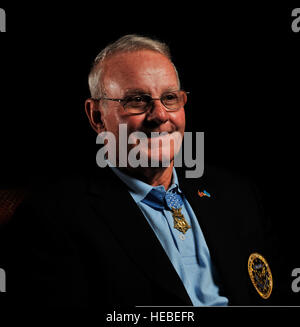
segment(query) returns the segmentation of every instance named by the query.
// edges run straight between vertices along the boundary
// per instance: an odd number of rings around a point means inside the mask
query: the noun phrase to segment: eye
[[[131,101],[137,102],[138,103],[146,100],[145,99],[143,96],[135,96],[133,97],[132,97]]]
[[[125,107],[142,107],[149,102],[149,96],[145,95],[132,95],[134,96],[130,96],[126,97],[125,102]]]
[[[164,97],[168,100],[176,99],[177,97],[177,95],[175,94],[169,94]]]
[[[164,94],[162,98],[164,101],[168,103],[173,102],[177,102],[178,100],[178,95],[175,93],[166,93],[168,94]]]

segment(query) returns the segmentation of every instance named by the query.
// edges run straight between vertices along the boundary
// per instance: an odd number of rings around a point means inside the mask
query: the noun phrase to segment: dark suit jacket
[[[7,278],[7,300],[14,304],[25,304],[69,306],[130,305],[192,305],[181,281],[151,228],[131,197],[126,187],[109,168],[99,169],[85,177],[67,178],[60,182],[54,182],[46,188],[38,190],[19,207],[10,222],[1,228],[1,251],[0,266],[6,270]],[[181,171],[177,169],[181,188],[192,207],[198,219],[209,249],[213,263],[219,277],[217,281],[221,294],[227,296],[231,305],[257,305],[284,304],[280,292],[279,273],[276,267],[280,264],[276,255],[271,238],[267,238],[265,225],[257,195],[251,185],[228,173],[211,168],[206,170],[204,176],[199,179],[186,179]],[[268,300],[264,300],[258,295],[249,278],[247,266],[249,255],[255,252],[262,254],[268,261],[274,277],[274,292]],[[211,193],[211,198],[197,196],[197,191],[205,190]]]

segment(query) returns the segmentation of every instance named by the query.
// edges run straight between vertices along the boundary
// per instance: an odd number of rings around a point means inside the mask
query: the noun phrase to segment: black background
[[[170,47],[184,89],[191,92],[186,109],[188,123],[187,131],[205,131],[205,161],[228,168],[253,180],[262,193],[265,208],[279,234],[279,239],[288,259],[287,273],[300,266],[298,236],[299,232],[298,191],[299,179],[298,138],[299,84],[300,33],[294,33],[291,29],[291,10],[300,5],[250,4],[213,4],[205,2],[196,5],[188,2],[160,3],[152,2],[135,4],[131,3],[121,4],[114,2],[110,4],[92,3],[71,4],[63,7],[61,3],[24,5],[0,2],[7,15],[7,32],[0,34],[0,135],[1,144],[0,183],[1,188],[25,186],[33,180],[88,168],[90,164],[95,164],[96,146],[94,133],[89,126],[84,110],[84,101],[89,96],[87,78],[93,59],[103,47],[125,34],[134,33],[154,37],[166,42]]]

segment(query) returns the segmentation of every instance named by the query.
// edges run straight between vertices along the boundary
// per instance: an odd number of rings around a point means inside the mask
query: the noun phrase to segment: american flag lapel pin
[[[201,197],[211,197],[210,192],[209,194],[206,190],[200,191],[198,189],[198,195]]]

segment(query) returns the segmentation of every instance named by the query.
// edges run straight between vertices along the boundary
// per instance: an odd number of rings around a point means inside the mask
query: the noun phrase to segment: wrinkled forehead
[[[170,87],[179,88],[177,73],[173,64],[167,57],[160,53],[148,50],[139,51],[122,53],[113,55],[105,60],[102,67],[102,75],[103,77],[102,82],[106,88],[113,84],[118,84],[120,88],[152,88],[154,85],[158,88]]]

